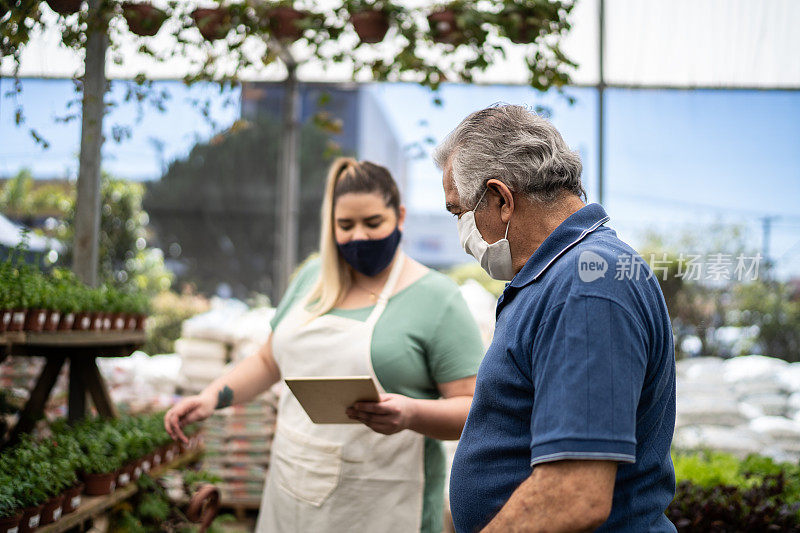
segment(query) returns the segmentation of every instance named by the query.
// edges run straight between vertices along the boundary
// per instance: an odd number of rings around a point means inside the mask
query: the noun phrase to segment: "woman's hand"
[[[214,400],[202,395],[197,395],[184,398],[167,411],[164,417],[164,426],[169,435],[175,440],[180,440],[188,444],[188,439],[183,432],[182,428],[191,423],[208,418],[214,412]]]
[[[374,431],[382,434],[391,435],[410,428],[415,414],[416,404],[414,399],[399,394],[381,394],[379,402],[358,402],[345,411],[349,418],[360,421]]]

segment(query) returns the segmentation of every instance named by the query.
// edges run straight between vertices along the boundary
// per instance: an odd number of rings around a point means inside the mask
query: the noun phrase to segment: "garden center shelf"
[[[36,529],[40,533],[55,533],[67,531],[83,524],[88,520],[101,514],[116,504],[128,499],[136,493],[138,489],[136,482],[132,482],[125,486],[117,489],[109,495],[92,497],[83,496],[81,505],[72,513],[63,516],[55,523]],[[151,477],[156,477],[172,469],[179,469],[198,460],[202,452],[202,448],[185,452],[172,461],[155,468],[150,473]]]
[[[87,392],[91,397],[99,415],[107,417],[116,417],[117,413],[95,360],[99,357],[124,357],[130,355],[145,343],[145,331],[108,330],[102,331],[9,332],[0,335],[0,362],[8,356],[43,357],[46,363],[38,378],[28,401],[20,413],[18,421],[5,445],[14,444],[22,433],[30,432],[43,414],[44,408],[64,363],[69,361],[68,418],[71,422],[85,417]]]

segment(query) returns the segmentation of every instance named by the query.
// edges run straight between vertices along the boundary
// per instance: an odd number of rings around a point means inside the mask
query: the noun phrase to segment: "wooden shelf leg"
[[[20,434],[30,432],[33,428],[37,420],[43,415],[45,405],[54,386],[66,357],[58,357],[48,358],[45,366],[39,376],[36,384],[27,403],[20,413],[18,421],[11,433],[6,445],[11,445],[19,441]]]
[[[85,371],[86,386],[91,396],[99,415],[104,417],[113,418],[119,417],[117,411],[112,401],[109,393],[95,360],[92,359],[86,362]]]
[[[74,423],[84,418],[86,414],[86,399],[87,389],[86,384],[87,370],[87,366],[84,359],[80,357],[70,357],[69,376],[68,405],[68,422]]]

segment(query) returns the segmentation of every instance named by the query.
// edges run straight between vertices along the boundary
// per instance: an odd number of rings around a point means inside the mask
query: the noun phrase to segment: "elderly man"
[[[497,304],[495,336],[479,369],[473,403],[454,459],[450,487],[451,508],[457,532],[607,531],[652,532],[676,531],[663,512],[674,496],[674,472],[670,456],[675,414],[675,370],[672,332],[665,303],[656,279],[634,250],[605,225],[609,218],[600,204],[584,205],[580,160],[550,123],[519,106],[501,105],[475,112],[466,118],[437,149],[434,158],[442,170],[447,209],[457,217],[461,244],[494,279],[510,280]]]

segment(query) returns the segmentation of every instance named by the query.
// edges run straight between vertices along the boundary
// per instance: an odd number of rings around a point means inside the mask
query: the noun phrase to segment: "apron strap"
[[[374,326],[384,310],[392,293],[393,293],[403,268],[405,256],[400,250],[398,256],[383,289],[378,297],[378,301],[367,319],[367,324]]]

